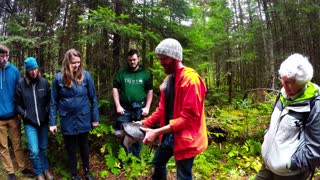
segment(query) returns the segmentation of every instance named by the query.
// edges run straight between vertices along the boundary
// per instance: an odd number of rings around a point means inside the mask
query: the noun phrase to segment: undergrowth
[[[219,127],[228,133],[224,134],[217,132],[208,132],[209,140],[209,146],[205,151],[197,156],[194,161],[193,171],[194,179],[254,179],[255,174],[259,171],[262,162],[260,153],[260,149],[263,138],[263,133],[269,122],[269,118],[272,108],[273,96],[268,102],[256,102],[250,99],[244,99],[234,100],[232,104],[220,106],[206,105],[207,123],[207,127]],[[106,179],[111,176],[116,177],[125,177],[125,179],[137,179],[149,177],[152,173],[152,167],[151,163],[155,151],[150,146],[142,145],[141,160],[130,154],[127,154],[117,139],[113,134],[112,121],[106,117],[101,117],[101,125],[97,128],[91,131],[91,149],[98,149],[92,152],[98,154],[102,157],[104,162],[96,162],[103,164],[105,168],[95,174],[97,176],[102,179]],[[63,176],[67,176],[65,166],[61,162],[56,162],[58,167],[55,173],[59,173]],[[174,159],[172,157],[167,165],[168,172],[175,174],[176,171]],[[224,141],[220,142],[215,142],[213,137],[217,137],[226,135]],[[55,136],[55,141],[60,147],[64,147],[59,136]],[[63,150],[59,149],[60,153]]]

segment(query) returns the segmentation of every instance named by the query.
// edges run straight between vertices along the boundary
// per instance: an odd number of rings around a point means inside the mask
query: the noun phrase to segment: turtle
[[[127,154],[129,151],[129,147],[134,143],[138,141],[142,142],[145,136],[145,132],[140,129],[140,127],[145,127],[145,128],[147,127],[139,123],[130,122],[126,122],[121,125],[121,130],[115,130],[114,133],[115,136],[119,137],[122,142],[121,142],[124,146],[126,148]]]

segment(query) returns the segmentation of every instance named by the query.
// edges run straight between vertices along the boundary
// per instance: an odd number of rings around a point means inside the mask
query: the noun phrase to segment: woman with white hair
[[[261,150],[264,163],[261,169],[258,173],[255,179],[259,180],[263,179],[286,180],[298,180],[307,179],[313,173],[314,167],[320,165],[320,102],[318,97],[319,91],[319,87],[315,84],[310,82],[313,76],[313,68],[307,58],[299,54],[293,54],[286,59],[281,65],[279,71],[279,80],[281,81],[282,87],[274,107],[271,117],[270,125],[265,135]]]

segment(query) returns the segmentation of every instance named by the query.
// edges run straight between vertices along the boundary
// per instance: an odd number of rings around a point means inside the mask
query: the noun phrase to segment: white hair
[[[284,61],[282,63],[280,67],[279,72],[280,77],[282,77],[286,76],[286,77],[295,79],[297,84],[302,85],[304,85],[308,83],[313,77],[313,68],[307,57],[300,55],[302,54],[295,53],[290,56]]]

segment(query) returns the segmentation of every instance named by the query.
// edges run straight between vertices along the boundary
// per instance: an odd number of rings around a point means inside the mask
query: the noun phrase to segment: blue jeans
[[[194,160],[194,157],[192,157],[192,158],[180,160],[176,160],[177,175],[177,179],[180,180],[192,180],[192,168]]]
[[[152,177],[153,180],[165,180],[166,178],[167,172],[166,165],[169,160],[173,155],[173,136],[168,138],[164,136],[168,135],[164,135],[163,138],[162,144],[156,151],[152,162],[154,169],[154,171]],[[177,178],[179,180],[192,180],[192,169],[194,158],[193,156],[192,158],[180,160],[176,160]]]
[[[48,126],[35,127],[31,125],[26,124],[25,126],[24,124],[26,136],[28,143],[28,147],[30,151],[30,157],[32,164],[34,172],[37,176],[41,174],[49,168],[47,156],[46,157],[48,142]]]

